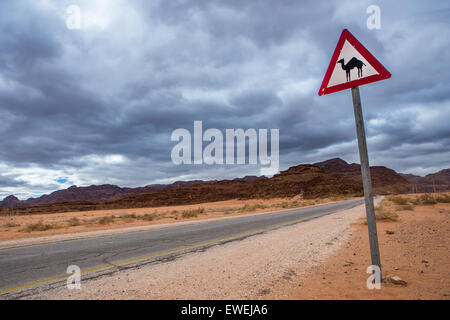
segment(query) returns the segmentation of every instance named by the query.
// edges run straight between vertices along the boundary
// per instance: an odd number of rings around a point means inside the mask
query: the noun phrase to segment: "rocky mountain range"
[[[164,185],[158,184],[135,188],[124,188],[113,185],[106,185],[82,187],[73,186],[67,189],[59,190],[47,195],[22,201],[12,195],[0,202],[0,212],[13,208],[15,212],[58,212],[115,208],[151,207],[158,206],[188,204],[235,199],[289,197],[297,195],[303,190],[305,198],[314,198],[347,195],[363,195],[361,178],[360,165],[354,163],[350,164],[340,158],[335,158],[319,163],[294,166],[270,178],[251,176],[230,180],[198,181],[179,181],[172,184]],[[450,168],[425,177],[399,174],[393,170],[382,166],[371,167],[372,182],[375,194],[407,193],[413,191],[415,185],[420,185],[424,190],[430,186],[430,180],[441,190],[448,189],[450,173]]]
[[[112,200],[122,198],[131,195],[152,193],[157,191],[183,187],[197,182],[198,181],[183,182],[179,181],[169,185],[156,184],[143,187],[133,188],[121,187],[114,185],[107,184],[103,185],[94,185],[86,187],[82,187],[72,186],[67,189],[59,190],[47,195],[36,198],[32,198],[22,201],[13,195],[6,198],[0,202],[0,207],[36,206],[60,202],[80,201],[99,202],[107,200]]]
[[[413,185],[415,192],[433,192],[446,191],[450,189],[450,169],[445,169],[438,172],[421,177],[416,175],[408,174],[400,174],[401,176]]]
[[[403,193],[412,192],[412,184],[395,171],[389,168],[382,166],[373,166],[370,168],[373,191],[376,194]],[[345,161],[339,158],[336,158],[313,164],[325,172],[351,181],[357,185],[362,186],[361,170],[360,165],[355,163],[349,164]]]

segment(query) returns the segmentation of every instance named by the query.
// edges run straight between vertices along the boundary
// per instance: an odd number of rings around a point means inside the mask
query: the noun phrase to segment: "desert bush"
[[[142,216],[137,217],[141,220],[148,221],[153,221],[155,218],[156,217],[152,214],[146,214]]]
[[[315,204],[315,202],[311,200],[305,200],[304,202],[303,200],[303,205],[306,206],[310,206]]]
[[[254,211],[260,209],[264,209],[269,208],[269,206],[259,203],[258,203],[251,205],[252,204],[247,204],[240,208],[239,211],[243,212]]]
[[[197,217],[199,213],[200,214],[201,214],[205,212],[205,209],[203,208],[197,208],[199,209],[186,210],[182,211],[182,217],[185,218]]]
[[[379,221],[393,222],[398,221],[398,217],[400,217],[395,213],[387,209],[382,205],[375,207],[375,212],[376,220]],[[367,220],[365,218],[364,223],[365,224],[367,224]]]
[[[124,214],[126,215],[121,215],[118,217],[126,222],[131,222],[137,219],[138,217],[137,218],[136,214]]]
[[[295,200],[295,201],[290,202],[289,204],[289,208],[295,208],[300,206],[301,204],[299,202]]]
[[[395,213],[387,209],[383,206],[379,206],[375,208],[375,212],[376,220],[383,221],[390,221],[395,222],[393,221],[398,221],[398,215]]]
[[[225,214],[230,214],[239,210],[238,208],[227,207],[225,208],[219,208],[213,211],[217,212],[221,212]]]
[[[441,203],[450,203],[450,195],[446,194],[442,194],[437,197],[435,197],[436,202]]]
[[[134,214],[125,214],[118,217],[126,222],[131,222],[137,220],[151,221],[155,219],[155,215],[153,214],[151,214],[137,215],[133,213]]]
[[[2,225],[4,226],[2,227],[7,228],[11,228],[18,227],[21,225],[14,222],[8,222]]]
[[[197,217],[198,215],[196,211],[194,210],[186,210],[182,211],[182,217],[185,218]]]
[[[284,202],[278,204],[274,204],[273,207],[282,208],[286,209],[287,208],[296,208],[301,206],[301,203],[299,201],[295,200],[294,201]]]
[[[50,224],[44,224],[42,220],[39,221],[39,222],[32,224],[28,224],[24,229],[20,230],[25,232],[42,231],[47,231],[47,230],[60,228],[61,227],[56,225]]]
[[[429,194],[424,194],[424,195],[419,196],[417,200],[420,205],[433,205],[437,203],[436,199],[431,195]]]
[[[113,223],[115,220],[115,216],[106,216],[104,217],[103,217],[99,219],[98,218],[98,223],[102,225]]]
[[[297,201],[293,201],[289,202],[283,202],[281,205],[282,208],[294,208],[300,206],[300,203]]]
[[[81,223],[79,219],[75,217],[72,218],[68,220],[68,225],[71,226],[77,226],[81,225]]]
[[[401,196],[392,196],[387,199],[397,205],[407,205],[408,203],[408,199],[400,197]]]
[[[282,208],[289,208],[289,203],[287,202],[282,202],[282,203],[278,205]]]

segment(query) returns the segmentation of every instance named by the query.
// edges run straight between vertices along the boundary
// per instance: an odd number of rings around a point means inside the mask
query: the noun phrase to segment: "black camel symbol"
[[[363,75],[363,70],[362,72],[363,65],[366,66],[363,62],[354,57],[346,64],[344,64],[344,59],[339,60],[337,63],[341,63],[342,69],[346,71],[346,80],[349,81],[351,80],[351,76],[350,71],[356,67],[358,70],[358,76],[360,79]]]

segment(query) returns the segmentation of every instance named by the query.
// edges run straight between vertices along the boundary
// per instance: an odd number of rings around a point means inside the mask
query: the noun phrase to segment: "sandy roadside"
[[[82,282],[82,291],[70,291],[64,287],[38,293],[28,299],[266,299],[270,294],[282,299],[288,298],[286,288],[298,277],[307,277],[312,267],[319,265],[343,245],[351,235],[351,224],[364,216],[364,206],[359,206],[354,208],[295,225],[267,232],[263,234],[213,247],[205,251],[188,254],[172,261],[142,266],[136,269],[128,270]]]
[[[397,213],[400,221],[394,222],[378,222],[378,231],[383,271],[383,276],[396,275],[407,282],[407,287],[386,283],[382,284],[381,290],[368,290],[366,286],[366,280],[369,275],[364,272],[370,263],[367,226],[360,223],[352,224],[352,237],[346,241],[342,248],[329,257],[325,263],[314,267],[309,277],[295,277],[294,281],[287,288],[287,299],[441,299],[450,300],[450,204],[446,203],[424,206],[416,206],[411,210],[397,210],[400,207],[386,201],[388,210]],[[402,198],[414,199],[413,195],[402,196]],[[269,298],[277,298],[277,295],[270,295]]]

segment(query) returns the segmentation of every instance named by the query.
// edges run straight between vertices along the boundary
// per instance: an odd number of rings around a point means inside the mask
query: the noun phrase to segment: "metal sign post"
[[[375,265],[379,267],[381,273],[381,262],[378,241],[376,222],[372,189],[370,169],[368,155],[364,123],[360,98],[359,87],[351,88],[352,92],[352,95],[358,143],[359,149],[361,170],[364,192],[366,212],[367,221],[372,265]]]
[[[359,149],[362,179],[364,191],[367,222],[368,226],[369,237],[372,265],[379,268],[380,276],[381,281],[381,262],[379,249],[375,214],[370,171],[362,110],[359,90],[359,86],[387,79],[392,76],[389,72],[348,30],[344,29],[341,35],[318,93],[320,96],[329,94],[344,90],[351,89],[353,102],[357,136]]]

